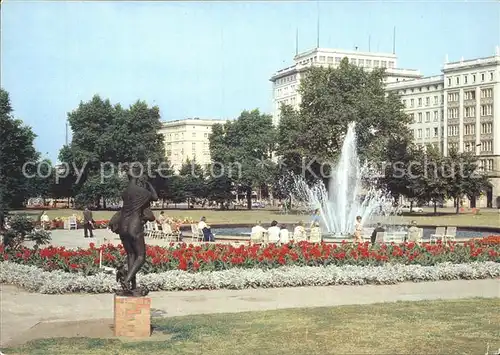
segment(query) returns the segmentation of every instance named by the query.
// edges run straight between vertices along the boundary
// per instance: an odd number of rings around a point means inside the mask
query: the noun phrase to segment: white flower
[[[161,273],[138,275],[138,283],[153,291],[193,290],[198,289],[232,289],[340,285],[385,284],[394,284],[407,281],[415,282],[460,279],[483,279],[500,277],[500,263],[488,261],[463,264],[444,263],[432,266],[393,264],[386,264],[382,266],[353,266],[355,265],[317,267],[301,266],[287,266],[270,270],[254,269],[242,269],[236,268],[220,271],[191,273],[179,270],[174,270]],[[28,266],[6,261],[2,263],[0,270],[0,283],[11,284],[21,287],[33,292],[56,294],[77,292],[98,293],[110,293],[119,286],[116,282],[115,276],[105,273],[89,276],[80,274],[57,271],[48,272],[33,266]]]

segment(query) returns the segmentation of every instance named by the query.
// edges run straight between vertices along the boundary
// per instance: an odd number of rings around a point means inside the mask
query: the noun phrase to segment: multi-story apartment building
[[[497,46],[496,54],[490,57],[445,63],[443,68],[444,80],[444,110],[445,114],[444,123],[444,154],[446,155],[452,147],[461,151],[470,151],[475,153],[479,158],[480,167],[491,176],[492,189],[478,202],[491,208],[500,196],[500,51]]]
[[[165,148],[166,154],[175,171],[179,171],[181,167],[187,160],[194,161],[204,167],[211,162],[209,147],[209,136],[212,131],[212,126],[217,123],[224,124],[227,120],[209,119],[189,118],[186,119],[164,122],[160,131],[164,136]]]
[[[393,54],[342,50],[323,48],[316,48],[299,54],[294,57],[294,64],[286,68],[279,70],[272,76],[270,80],[273,84],[273,122],[276,126],[279,122],[281,104],[291,105],[296,108],[300,105],[301,98],[298,92],[300,81],[308,67],[313,66],[330,66],[334,67],[338,66],[342,59],[347,57],[350,63],[371,70],[374,68],[386,68],[386,83],[417,79],[422,77],[418,70],[406,69],[401,69],[397,68],[397,56]]]
[[[468,151],[473,152],[478,156],[479,164],[485,172],[489,174],[492,187],[485,195],[478,200],[478,207],[491,207],[496,204],[496,200],[500,195],[500,53],[497,47],[497,52],[495,56],[484,58],[445,63],[442,72],[442,76],[422,78],[406,82],[387,83],[387,91],[396,91],[401,95],[406,111],[414,119],[411,125],[416,143],[424,145],[437,143],[445,156],[451,149],[456,149],[460,152]],[[476,201],[471,201],[472,206],[476,206]],[[436,113],[438,117],[435,122]]]
[[[442,152],[444,132],[443,129],[444,115],[443,76],[433,76],[407,81],[403,81],[388,83],[387,90],[397,92],[401,97],[407,113],[412,119],[410,126],[414,139],[417,144],[425,146],[429,144],[438,147]]]

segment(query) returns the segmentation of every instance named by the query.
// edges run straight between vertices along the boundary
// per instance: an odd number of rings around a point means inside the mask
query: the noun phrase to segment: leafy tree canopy
[[[356,122],[357,144],[359,156],[363,159],[382,161],[387,159],[389,141],[396,139],[409,141],[410,137],[408,128],[409,118],[403,111],[403,106],[397,94],[386,94],[383,81],[385,74],[383,70],[376,69],[370,72],[350,64],[345,57],[337,68],[312,67],[307,70],[300,86],[301,102],[299,110],[295,111],[291,107],[283,106],[278,131],[278,154],[283,157],[290,170],[298,170],[297,162],[304,158],[309,161],[313,159],[319,163],[312,167],[318,170],[318,164],[334,161],[338,158],[349,123]]]
[[[82,195],[76,199],[82,203],[99,203],[101,198],[119,198],[120,190],[123,183],[123,177],[118,176],[120,164],[127,163],[141,163],[144,169],[143,173],[153,178],[159,165],[166,162],[163,137],[159,132],[161,125],[159,107],[149,107],[144,101],[138,101],[125,110],[120,104],[112,105],[109,99],[104,100],[97,95],[87,102],[81,102],[78,108],[68,114],[68,120],[73,133],[71,142],[68,146],[61,149],[59,158],[63,162],[69,164],[72,170],[73,186],[74,193]]]
[[[272,123],[272,116],[261,113],[256,109],[251,111],[243,111],[238,118],[223,125],[214,125],[210,139],[210,149],[214,170],[219,170],[219,176],[225,176],[224,181],[219,180],[216,185],[230,187],[228,178],[232,180],[247,192],[247,207],[251,209],[251,193],[253,187],[271,183],[275,166],[271,159],[273,151],[275,147],[276,131]]]
[[[0,87],[0,208],[5,208],[9,207],[13,208],[22,206],[32,193],[37,193],[37,191],[33,191],[33,186],[27,176],[34,176],[36,173],[36,164],[40,156],[34,146],[34,140],[36,136],[30,127],[25,125],[21,120],[14,118],[9,96],[8,92]],[[33,165],[24,165],[29,162],[33,162]],[[25,167],[24,173],[22,168]]]

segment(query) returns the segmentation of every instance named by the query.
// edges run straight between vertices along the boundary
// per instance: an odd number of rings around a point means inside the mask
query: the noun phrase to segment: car
[[[265,204],[261,202],[256,202],[258,201],[254,202],[253,201],[252,206],[254,208],[265,208]]]
[[[410,206],[409,205],[405,205],[400,209],[401,213],[422,213],[424,212],[422,208],[420,207],[414,206],[410,208]]]

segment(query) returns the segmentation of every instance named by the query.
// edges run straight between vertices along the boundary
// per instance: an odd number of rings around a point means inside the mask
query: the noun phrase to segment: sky
[[[1,86],[9,92],[15,116],[31,126],[37,135],[36,147],[44,156],[56,162],[59,150],[65,142],[65,126],[68,112],[74,111],[81,101],[89,101],[95,93],[125,107],[140,99],[151,105],[158,105],[164,121],[190,117],[211,118],[236,118],[242,110],[258,108],[269,114],[272,106],[272,88],[269,79],[275,71],[292,64],[296,49],[296,30],[299,34],[298,49],[304,51],[316,47],[318,12],[320,27],[320,47],[367,51],[370,37],[371,51],[392,52],[394,25],[396,29],[396,50],[399,68],[418,69],[425,75],[439,74],[447,54],[450,61],[493,55],[500,42],[500,3],[496,1],[460,1],[344,2],[270,2],[211,2],[48,2],[5,0],[1,5]]]

